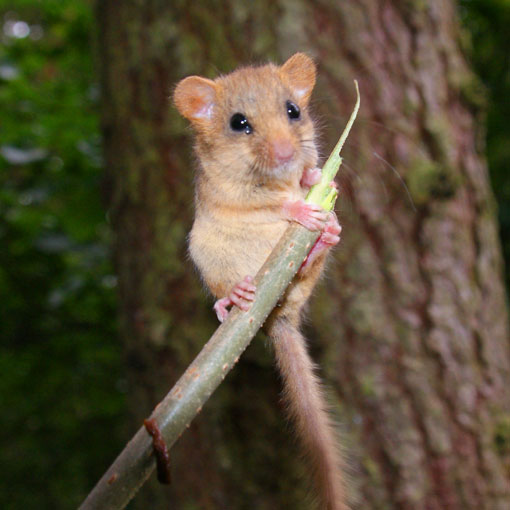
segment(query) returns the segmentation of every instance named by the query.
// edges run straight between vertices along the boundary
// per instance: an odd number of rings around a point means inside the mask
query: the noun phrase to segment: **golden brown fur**
[[[243,68],[213,81],[199,77],[189,77],[179,83],[174,94],[174,101],[181,114],[190,120],[196,132],[196,151],[200,165],[196,187],[196,217],[190,236],[190,253],[211,292],[218,298],[223,298],[247,275],[255,275],[288,225],[289,217],[283,206],[286,202],[302,199],[306,193],[300,184],[304,171],[316,167],[317,157],[313,124],[307,111],[308,102],[315,82],[315,66],[308,56],[297,53],[281,67],[273,65]],[[339,463],[333,430],[329,422],[319,384],[313,371],[313,365],[307,354],[305,342],[299,331],[300,313],[321,274],[325,252],[298,275],[287,291],[283,304],[274,311],[265,328],[274,343],[277,360],[285,386],[284,395],[299,435],[313,463],[323,508],[330,510],[345,509]],[[229,124],[232,114],[243,113],[253,129],[250,134],[234,131]],[[298,121],[289,120],[285,104],[290,100],[300,107],[301,115]],[[291,160],[281,164],[278,151],[291,146],[293,151]]]

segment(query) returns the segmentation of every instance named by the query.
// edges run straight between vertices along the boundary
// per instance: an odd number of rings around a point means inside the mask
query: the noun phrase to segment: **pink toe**
[[[227,297],[217,300],[213,307],[215,311],[219,321],[222,322],[225,320],[228,315],[229,311],[227,310],[227,306],[230,306],[233,302]]]
[[[237,295],[233,293],[232,293],[230,297],[233,303],[239,308],[244,311],[248,311],[250,309],[250,305],[243,299]]]
[[[304,170],[300,183],[301,187],[310,187],[316,184],[320,181],[322,174],[322,170],[319,168],[308,168]]]

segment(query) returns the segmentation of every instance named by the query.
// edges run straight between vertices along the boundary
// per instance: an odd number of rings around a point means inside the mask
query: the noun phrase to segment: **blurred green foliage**
[[[55,509],[76,507],[122,446],[125,418],[125,382],[122,371],[122,353],[116,327],[115,294],[116,281],[109,256],[110,231],[101,199],[102,158],[100,144],[98,82],[94,71],[92,46],[94,26],[92,2],[84,0],[0,0],[0,245],[0,393],[2,397],[2,446],[0,452],[0,509]],[[488,92],[488,156],[499,207],[506,261],[510,260],[510,178],[505,165],[510,158],[509,125],[510,0],[461,0],[461,15],[471,35],[471,59]]]
[[[91,2],[72,0],[0,2],[0,183],[0,393],[2,397],[2,444],[0,452],[0,509],[55,509],[76,507],[121,447],[125,383],[122,378],[122,353],[116,331],[115,280],[108,250],[110,233],[100,197],[102,168],[99,121],[98,86],[94,72],[91,48],[93,13]]]
[[[487,120],[487,156],[493,187],[499,207],[499,222],[505,262],[508,269],[510,261],[510,173],[508,167],[510,159],[510,0],[461,0],[461,17],[470,39],[468,55],[475,70],[485,86],[488,99]],[[510,288],[510,272],[506,271],[507,288]]]

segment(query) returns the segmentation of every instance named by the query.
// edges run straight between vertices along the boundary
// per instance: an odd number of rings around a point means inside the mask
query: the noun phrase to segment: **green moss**
[[[423,159],[419,159],[414,162],[408,172],[406,178],[410,193],[416,205],[423,205],[433,198],[447,198],[454,195],[459,183],[449,167],[440,164],[431,160]]]
[[[369,374],[361,375],[360,382],[360,386],[363,396],[368,397],[376,397],[375,388],[375,381],[373,376]]]
[[[450,77],[451,84],[457,86],[457,87],[462,98],[467,104],[476,109],[486,109],[487,105],[486,89],[480,79],[475,75],[468,72]]]
[[[428,6],[429,3],[425,0],[406,0],[405,5],[406,8],[410,11],[418,12],[422,12],[425,11]]]
[[[409,118],[418,111],[419,106],[418,101],[414,98],[408,94],[404,97],[403,102],[403,112],[406,117]]]
[[[500,420],[496,422],[493,439],[495,448],[497,453],[501,456],[507,456],[510,452],[510,414],[506,414],[500,418]]]
[[[379,465],[373,460],[369,457],[365,457],[362,461],[363,466],[368,475],[372,482],[377,483],[377,484],[381,482],[381,474]]]
[[[445,115],[438,114],[426,115],[424,127],[427,138],[426,138],[434,159],[446,165],[448,164],[449,147],[450,149],[452,142],[450,132],[451,127],[448,120]]]

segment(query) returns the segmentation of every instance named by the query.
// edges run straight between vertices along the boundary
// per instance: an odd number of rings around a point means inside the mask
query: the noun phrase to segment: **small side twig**
[[[170,458],[167,445],[160,431],[154,418],[144,419],[144,426],[153,439],[153,447],[156,463],[158,481],[163,484],[171,484],[171,471]]]

